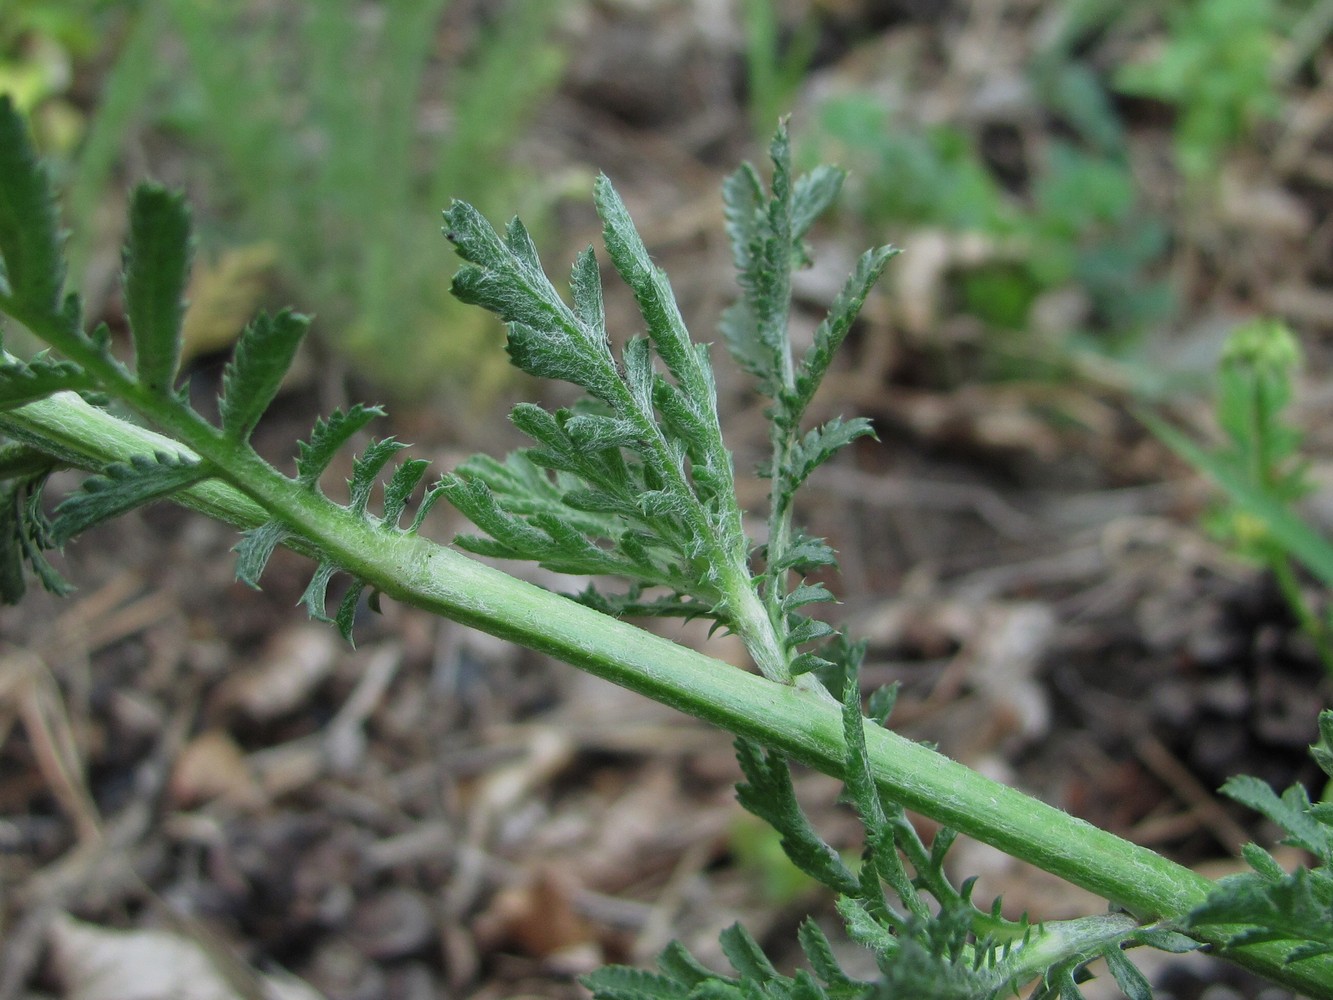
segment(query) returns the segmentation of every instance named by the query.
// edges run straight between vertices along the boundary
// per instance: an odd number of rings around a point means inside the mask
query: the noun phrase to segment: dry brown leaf
[[[334,633],[325,626],[308,624],[285,629],[267,644],[255,662],[228,677],[218,689],[218,703],[221,708],[234,708],[254,722],[267,722],[300,708],[318,686],[330,676],[336,662],[338,644]]]
[[[169,785],[170,798],[177,806],[188,807],[219,799],[228,805],[245,809],[258,807],[264,803],[264,798],[242,750],[226,731],[214,729],[199,734],[186,745],[175,764]]]
[[[190,359],[229,348],[253,316],[263,297],[278,259],[277,247],[269,243],[258,243],[225,251],[216,261],[196,261],[187,294],[190,304],[182,326],[182,363],[187,363]]]
[[[54,920],[48,934],[53,973],[63,986],[62,1000],[248,1000],[201,945],[186,937],[159,930],[120,931],[103,928],[62,914]],[[259,976],[265,1000],[323,1000],[315,990],[293,977]]]
[[[532,957],[544,959],[596,942],[591,928],[575,909],[572,901],[574,886],[553,869],[547,868],[540,872],[526,884],[509,888],[499,893],[476,922],[477,938],[491,946],[513,948]]]

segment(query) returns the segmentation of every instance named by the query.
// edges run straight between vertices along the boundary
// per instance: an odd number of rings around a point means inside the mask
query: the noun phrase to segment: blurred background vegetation
[[[1231,218],[1269,197],[1279,218],[1267,227],[1304,224],[1264,158],[1283,133],[1279,121],[1311,87],[1333,18],[1329,4],[1302,0],[1030,0],[1026,3],[917,5],[901,2],[738,0],[729,4],[368,0],[201,2],[190,0],[5,0],[0,5],[0,86],[32,114],[43,146],[59,165],[78,279],[94,306],[112,301],[122,191],[146,170],[191,190],[202,241],[189,334],[196,354],[224,348],[250,310],[270,296],[293,298],[317,316],[322,339],[360,375],[402,400],[465,387],[482,400],[500,377],[489,322],[447,296],[449,260],[438,239],[438,212],[452,196],[470,200],[495,219],[520,211],[544,241],[563,246],[553,207],[598,165],[533,165],[534,128],[561,93],[576,90],[589,47],[615,43],[604,25],[651,8],[689,9],[700,32],[728,39],[727,94],[747,132],[738,148],[753,157],[776,116],[794,110],[804,160],[838,160],[853,171],[836,238],[848,246],[889,239],[916,252],[899,268],[900,324],[908,337],[933,338],[943,381],[1097,373],[1153,395],[1168,387],[1151,335],[1188,326],[1220,288],[1235,305],[1264,307],[1262,292],[1233,279]],[[1018,10],[1030,26],[1024,48],[1009,55],[934,51],[909,24],[1000,22]]]
[[[448,297],[438,213],[451,197],[464,197],[490,213],[525,211],[540,226],[551,192],[507,156],[535,109],[559,79],[565,53],[548,35],[562,3],[497,3],[465,30],[442,31],[449,0],[389,0],[381,5],[342,0],[314,3],[198,3],[188,0],[33,2],[9,2],[0,43],[0,84],[33,116],[41,142],[59,164],[69,219],[76,220],[70,249],[76,275],[93,303],[109,295],[117,261],[103,250],[117,244],[121,190],[146,168],[188,188],[200,219],[203,248],[194,286],[189,349],[198,355],[226,347],[275,279],[319,317],[324,338],[368,378],[398,396],[419,396],[461,365],[474,380],[493,328]]]

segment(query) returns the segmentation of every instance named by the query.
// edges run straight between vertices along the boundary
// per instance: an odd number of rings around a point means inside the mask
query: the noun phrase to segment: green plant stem
[[[1288,606],[1296,617],[1299,626],[1315,645],[1316,651],[1327,674],[1333,679],[1333,645],[1330,641],[1328,628],[1311,607],[1304,594],[1289,557],[1275,545],[1267,561],[1270,569]]]
[[[248,449],[221,440],[216,431],[199,420],[199,426],[172,425],[172,430],[204,446],[195,450],[245,493],[212,479],[182,492],[180,502],[245,528],[275,516],[305,539],[297,547],[326,557],[393,598],[544,653],[733,732],[756,740],[826,773],[839,776],[845,758],[840,708],[812,692],[747,673],[522,581],[419,536],[387,532],[280,475]],[[890,797],[907,807],[1109,899],[1140,919],[1172,919],[1202,902],[1212,882],[1186,868],[977,773],[931,749],[868,722],[866,740],[875,779]],[[164,448],[180,453],[181,444],[122,421],[64,392],[0,414],[0,432],[42,449],[75,466],[92,469]],[[1228,957],[1313,998],[1333,998],[1333,957],[1324,956],[1285,966],[1279,945],[1263,944],[1225,952]]]

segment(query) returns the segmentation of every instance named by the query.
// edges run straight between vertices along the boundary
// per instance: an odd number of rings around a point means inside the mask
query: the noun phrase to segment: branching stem
[[[209,459],[229,481],[246,484],[243,492],[212,479],[183,492],[180,501],[245,528],[274,516],[299,530],[301,548],[328,556],[391,597],[537,650],[731,731],[749,737],[827,773],[839,775],[845,759],[840,708],[808,691],[746,673],[514,578],[419,536],[387,535],[279,474],[256,456],[221,450],[208,443]],[[1203,876],[973,771],[928,748],[869,723],[865,734],[874,779],[894,801],[1115,902],[1138,918],[1171,920],[1202,902],[1212,883]],[[72,394],[62,393],[0,414],[0,431],[83,468],[95,469],[161,448],[165,439],[85,404]],[[1327,955],[1284,966],[1280,944],[1259,944],[1228,952],[1227,956],[1311,997],[1333,999],[1333,958]],[[173,418],[170,431],[199,434]]]

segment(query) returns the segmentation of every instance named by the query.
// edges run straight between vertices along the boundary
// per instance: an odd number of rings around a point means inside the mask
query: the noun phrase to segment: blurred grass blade
[[[1333,544],[1316,532],[1284,503],[1274,498],[1249,481],[1219,457],[1208,453],[1171,425],[1150,414],[1140,414],[1140,418],[1159,439],[1223,490],[1231,501],[1264,522],[1274,539],[1295,559],[1301,563],[1326,586],[1333,587]]]

